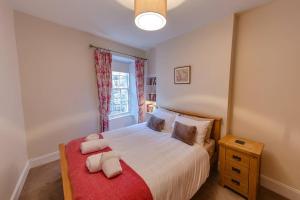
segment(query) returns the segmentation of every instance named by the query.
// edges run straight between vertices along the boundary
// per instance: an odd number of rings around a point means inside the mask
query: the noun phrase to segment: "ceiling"
[[[204,25],[210,22],[224,17],[236,12],[240,12],[260,5],[268,2],[272,0],[168,0],[168,8],[167,24],[164,29],[154,32],[149,32],[143,31],[137,28],[134,23],[134,14],[133,10],[134,0],[45,0],[10,0],[14,9],[44,19],[63,25],[104,37],[141,49],[148,49],[162,42]]]

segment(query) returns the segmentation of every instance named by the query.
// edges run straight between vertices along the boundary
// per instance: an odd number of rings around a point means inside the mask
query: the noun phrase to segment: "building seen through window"
[[[129,104],[130,106],[129,97],[130,92],[129,79],[129,73],[113,71],[112,74],[112,86],[111,105],[111,111],[110,116],[115,116],[128,113],[130,112]]]

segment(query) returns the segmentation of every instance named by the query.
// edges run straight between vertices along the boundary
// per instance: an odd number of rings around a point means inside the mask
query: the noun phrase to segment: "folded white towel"
[[[86,161],[86,166],[91,174],[92,173],[93,173],[101,171],[101,159],[103,154],[101,152],[100,154],[96,154],[88,157]]]
[[[97,140],[85,141],[87,142],[82,142],[80,146],[81,152],[83,154],[91,153],[97,151],[101,150],[107,147],[108,145],[107,141],[104,139],[95,139]]]
[[[107,178],[112,178],[122,173],[122,168],[120,164],[119,159],[116,157],[112,157],[106,160],[102,163],[102,169],[104,173]]]
[[[85,140],[86,141],[94,140],[99,139],[99,134],[93,133],[95,134],[91,134],[86,137]]]
[[[106,152],[93,155],[88,157],[86,161],[86,166],[91,174],[92,173],[93,173],[101,171],[102,167],[102,165],[105,161],[110,159],[112,158],[116,158],[118,161],[120,158],[120,154],[114,151],[108,151],[110,152]]]
[[[118,152],[114,151],[110,151],[106,152],[103,152],[103,157],[102,155],[101,162],[103,163],[107,160],[111,158],[117,158],[119,161],[120,157],[120,154]]]

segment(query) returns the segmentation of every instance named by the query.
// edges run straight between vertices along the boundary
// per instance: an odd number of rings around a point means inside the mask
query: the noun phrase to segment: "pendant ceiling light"
[[[135,22],[136,26],[143,30],[150,31],[155,31],[163,28],[166,24],[167,4],[167,0],[135,0]]]

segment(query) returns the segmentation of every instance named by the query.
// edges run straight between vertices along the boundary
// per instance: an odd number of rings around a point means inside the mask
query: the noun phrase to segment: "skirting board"
[[[287,185],[282,183],[278,181],[263,175],[261,175],[261,185],[266,188],[272,191],[273,191],[278,194],[291,200],[299,200],[300,198],[300,191]]]
[[[26,180],[28,174],[30,169],[30,166],[29,161],[27,161],[24,168],[21,173],[21,175],[20,175],[16,185],[12,194],[10,200],[18,200],[21,192]]]
[[[30,166],[30,168],[32,168],[40,166],[48,163],[59,159],[59,152],[57,151],[52,153],[51,153],[38,157],[34,158],[29,160]]]
[[[25,166],[18,180],[14,190],[11,196],[10,200],[18,200],[22,190],[28,174],[30,169],[36,167],[43,165],[48,163],[59,159],[59,152],[58,151],[48,154],[35,158],[31,159],[28,161],[27,161]]]

